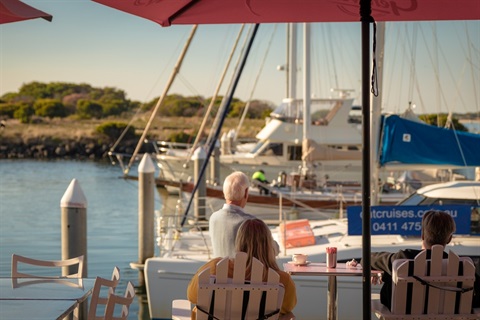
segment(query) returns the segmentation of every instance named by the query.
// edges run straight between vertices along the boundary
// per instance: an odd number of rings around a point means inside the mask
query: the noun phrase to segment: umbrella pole
[[[371,163],[370,122],[370,84],[369,80],[370,76],[369,70],[370,64],[369,46],[370,42],[370,24],[373,20],[371,16],[371,0],[360,0],[361,27],[362,67],[362,108],[363,138],[362,161],[362,227],[363,231],[362,242],[363,283],[363,320],[367,320],[371,319],[371,285],[370,281],[371,273],[371,255],[370,257],[371,247],[370,212],[371,204],[370,179]]]

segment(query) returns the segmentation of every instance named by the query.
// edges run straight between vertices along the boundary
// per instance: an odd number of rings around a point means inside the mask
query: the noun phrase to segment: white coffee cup
[[[292,256],[292,260],[294,263],[301,264],[305,264],[307,261],[308,255],[304,254],[293,254]]]

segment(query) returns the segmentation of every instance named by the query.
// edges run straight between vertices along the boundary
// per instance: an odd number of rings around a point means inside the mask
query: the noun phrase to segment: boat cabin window
[[[356,105],[351,107],[351,111],[349,113],[348,119],[348,123],[359,124],[363,123],[362,122],[362,110],[361,106],[358,106]]]
[[[328,120],[327,122],[326,117],[329,113],[330,111],[331,110],[321,109],[314,112],[311,114],[311,118],[312,124],[317,125],[328,125]]]
[[[293,100],[291,101],[285,101],[280,104],[270,115],[271,118],[273,118],[288,122],[292,122],[296,119],[302,119],[302,109],[303,101],[299,100]]]
[[[399,203],[399,205],[411,206],[422,205],[469,205],[474,206],[478,205],[475,200],[471,199],[457,199],[435,198],[431,198],[415,193],[409,197]]]
[[[268,146],[261,151],[260,155],[267,156],[282,156],[283,154],[283,144],[281,143],[269,143]]]
[[[255,154],[264,146],[265,142],[266,141],[259,141],[255,146],[250,152],[251,154]]]
[[[403,200],[399,203],[399,205],[410,206],[415,206],[420,204],[427,198],[417,193],[414,193],[407,198]]]
[[[331,119],[329,119],[332,112],[335,113],[343,105],[344,101],[343,99],[311,99],[310,104],[310,116],[312,124],[323,125],[327,125]],[[288,122],[293,122],[298,123],[303,121],[303,99],[285,99],[281,104],[270,113],[270,118]]]
[[[292,146],[288,146],[287,150],[288,160],[291,161],[297,161],[301,160],[302,156],[302,148],[301,146],[297,146],[291,145]]]

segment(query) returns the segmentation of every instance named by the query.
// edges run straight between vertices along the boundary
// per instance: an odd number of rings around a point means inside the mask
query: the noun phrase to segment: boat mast
[[[291,99],[296,99],[296,87],[297,65],[297,24],[293,23],[288,24],[289,32],[289,38],[287,38],[287,45],[289,46],[288,51],[288,57],[287,74],[288,72],[287,81],[287,97]]]
[[[181,65],[186,54],[197,29],[197,25],[193,25],[192,29],[185,45],[170,76],[169,80],[153,111],[144,129],[137,145],[127,167],[124,171],[124,174],[127,175],[131,167],[135,160],[136,156],[144,142],[144,140],[157,113],[164,100],[167,95],[170,88],[177,74],[179,73]]]
[[[304,97],[303,102],[303,141],[308,141],[309,137],[309,130],[311,121],[310,108],[310,99],[311,95],[310,90],[310,35],[311,27],[310,23],[304,23],[304,33],[303,68],[304,81],[303,92]],[[307,174],[309,169],[305,160],[302,160],[302,173],[305,177]],[[307,150],[303,150],[304,153]]]
[[[380,168],[379,161],[379,148],[381,135],[380,128],[382,101],[382,93],[384,57],[385,31],[385,22],[377,22],[376,38],[377,46],[374,59],[376,60],[376,71],[378,88],[377,96],[371,95],[372,102],[370,135],[371,139],[371,150],[370,148],[371,156],[371,187],[371,205],[379,205],[379,172]]]

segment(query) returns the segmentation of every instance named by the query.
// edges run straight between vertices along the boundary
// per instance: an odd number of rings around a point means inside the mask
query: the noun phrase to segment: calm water
[[[88,276],[93,278],[98,275],[110,279],[114,265],[121,269],[121,281],[119,290],[123,291],[128,280],[138,284],[138,272],[130,268],[129,263],[138,260],[138,185],[136,181],[127,181],[120,178],[121,170],[108,164],[90,162],[62,161],[42,162],[25,160],[0,160],[0,276],[9,276],[11,271],[11,257],[13,253],[44,259],[61,259],[61,217],[60,201],[73,178],[77,179],[88,201],[87,212],[87,236]],[[139,295],[131,309],[130,319],[149,319],[148,308],[144,302],[146,300]],[[157,193],[155,209],[160,210],[162,206],[159,195]],[[136,168],[132,173],[137,173]]]
[[[480,133],[480,122],[464,122],[466,123],[461,123],[468,128],[469,132],[476,133]]]

